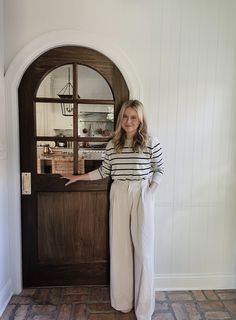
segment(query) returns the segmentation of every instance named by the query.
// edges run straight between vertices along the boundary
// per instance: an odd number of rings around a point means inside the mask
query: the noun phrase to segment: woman
[[[64,176],[69,180],[66,185],[82,180],[94,180],[101,179],[111,176],[113,182],[111,186],[110,197],[110,274],[111,305],[117,310],[128,313],[134,306],[137,320],[150,320],[155,306],[154,286],[153,282],[154,270],[154,217],[153,198],[154,192],[160,182],[163,172],[162,150],[159,142],[148,135],[147,126],[142,103],[137,100],[129,100],[123,104],[118,117],[116,130],[113,137],[107,144],[104,160],[100,168],[89,173],[77,176]]]

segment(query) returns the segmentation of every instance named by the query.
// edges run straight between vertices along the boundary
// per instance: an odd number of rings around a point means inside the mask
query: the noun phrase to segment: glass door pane
[[[41,97],[54,98],[59,98],[58,94],[62,94],[66,92],[68,94],[72,95],[73,89],[73,66],[69,64],[67,65],[61,66],[48,73],[44,79],[42,81],[38,89],[36,96],[37,98]]]
[[[36,136],[49,136],[73,137],[73,117],[67,117],[63,116],[61,103],[46,103],[36,102]],[[71,109],[72,116],[73,116],[73,104],[66,104],[67,108]]]
[[[73,141],[67,141],[59,142],[59,145],[52,141],[37,141],[37,174],[59,174],[64,175],[69,174],[73,174],[73,160],[74,156],[73,147]],[[84,156],[82,152],[80,152],[78,158],[78,173],[81,174],[85,173],[85,160]]]
[[[79,120],[78,131],[78,136],[83,137],[95,137],[100,138],[109,137],[113,134],[114,128],[114,105],[99,105],[95,104],[91,105],[87,104],[79,104],[78,107],[79,113],[79,117],[78,122]]]
[[[94,99],[109,100],[113,100],[113,95],[111,90],[108,84],[104,78],[96,71],[91,68],[82,65],[78,65],[78,93],[81,99]]]

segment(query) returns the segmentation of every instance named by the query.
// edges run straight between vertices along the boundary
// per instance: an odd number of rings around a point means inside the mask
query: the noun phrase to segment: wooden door
[[[109,284],[109,237],[108,233],[109,185],[108,180],[78,182],[65,188],[65,180],[60,178],[60,173],[71,172],[76,174],[85,172],[97,167],[101,162],[102,149],[110,138],[120,106],[129,96],[128,88],[121,73],[111,60],[100,53],[88,48],[72,46],[66,46],[53,49],[45,53],[34,61],[27,69],[21,81],[19,89],[20,156],[22,177],[29,177],[31,184],[31,190],[24,189],[21,200],[22,208],[23,287],[38,286],[92,284]],[[58,88],[51,85],[62,70],[71,81],[71,93],[63,93],[63,81],[57,83]],[[107,86],[106,90],[111,92],[109,98],[101,96],[99,90],[100,76]],[[83,74],[85,69],[87,75],[80,82],[79,73]],[[94,88],[91,93],[87,95],[90,87]],[[40,90],[44,82],[44,90]],[[98,73],[94,78],[93,72]]]

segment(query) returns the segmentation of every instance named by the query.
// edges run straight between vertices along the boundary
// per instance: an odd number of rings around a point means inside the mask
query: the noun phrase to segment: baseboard
[[[13,293],[12,288],[11,280],[9,279],[2,289],[0,289],[0,318],[10,300]]]
[[[162,291],[169,290],[167,291],[176,290],[205,290],[209,289],[213,290],[220,289],[235,289],[236,287],[235,275],[231,274],[155,274],[155,289],[158,291]]]

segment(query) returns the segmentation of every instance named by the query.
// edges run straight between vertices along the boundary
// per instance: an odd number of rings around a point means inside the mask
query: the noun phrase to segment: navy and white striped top
[[[160,142],[156,139],[150,137],[146,148],[141,152],[133,152],[131,145],[131,141],[128,140],[120,153],[116,153],[112,140],[109,141],[106,147],[104,160],[100,168],[89,173],[90,180],[96,180],[105,178],[109,176],[114,180],[126,180],[130,181],[134,180],[149,179],[159,184],[164,170],[163,163],[162,148]]]

